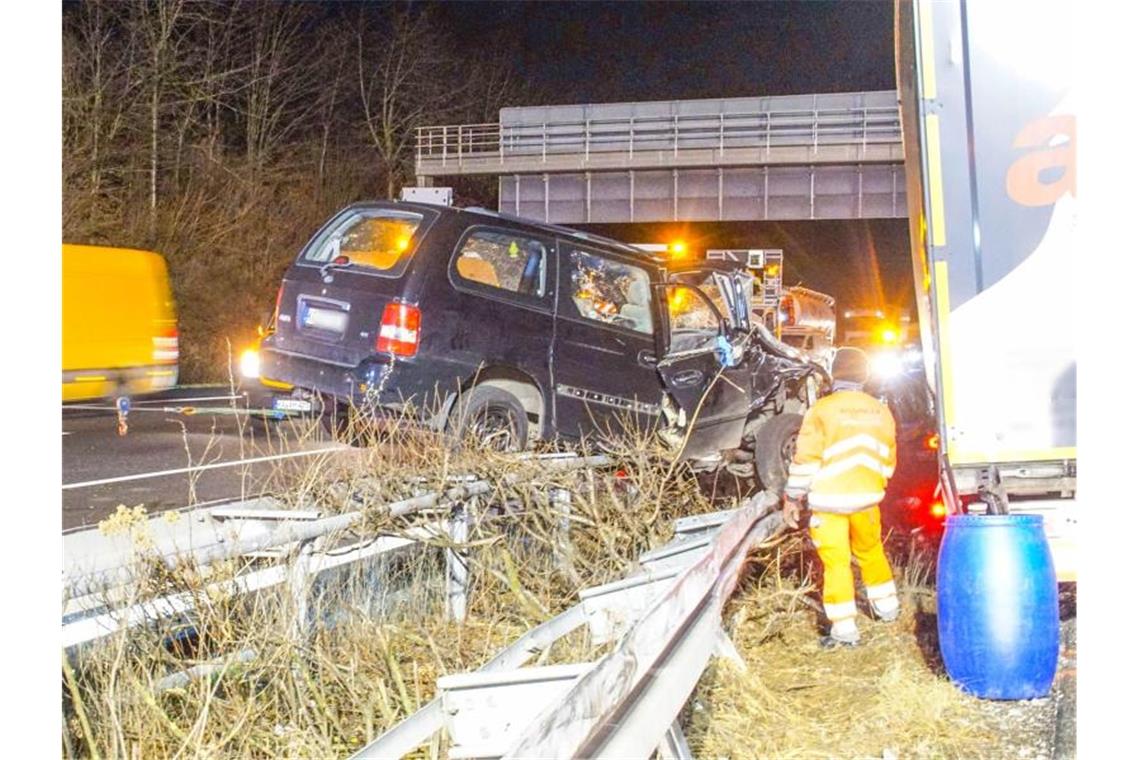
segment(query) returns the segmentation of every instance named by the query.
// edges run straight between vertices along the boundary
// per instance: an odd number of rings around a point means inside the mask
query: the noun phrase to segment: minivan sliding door
[[[618,436],[631,431],[645,432],[655,425],[661,413],[662,390],[656,371],[656,310],[653,306],[651,268],[635,260],[574,242],[560,241],[557,302],[553,354],[556,425],[560,434],[570,437],[597,435]]]

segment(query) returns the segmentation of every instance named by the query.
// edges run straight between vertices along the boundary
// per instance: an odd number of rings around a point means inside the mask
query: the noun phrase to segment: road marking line
[[[64,435],[64,436],[72,434],[72,432],[70,431],[62,431],[62,435]]]
[[[311,456],[324,453],[352,450],[351,446],[343,445],[311,451],[298,452],[225,462],[214,463],[184,468],[160,471],[75,483],[64,484],[61,489],[68,490],[90,487],[94,486],[196,472],[213,469],[273,461],[303,456]]]

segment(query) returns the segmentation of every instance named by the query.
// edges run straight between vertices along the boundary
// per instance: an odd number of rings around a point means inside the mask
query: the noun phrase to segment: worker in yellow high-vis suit
[[[832,366],[833,392],[820,400],[806,413],[797,441],[785,492],[784,515],[788,524],[798,528],[804,495],[810,510],[809,533],[823,564],[823,601],[831,632],[820,642],[826,647],[859,643],[851,556],[857,560],[872,610],[877,618],[891,622],[899,616],[899,604],[892,573],[882,545],[879,505],[896,464],[895,424],[888,406],[861,390],[869,375],[867,356],[859,349],[843,347],[837,351]]]

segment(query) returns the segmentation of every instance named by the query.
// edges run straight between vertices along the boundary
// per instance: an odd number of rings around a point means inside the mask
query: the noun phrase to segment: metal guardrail
[[[314,510],[266,510],[263,498],[219,508],[204,510],[213,516],[247,523],[280,522],[277,528],[243,537],[240,529],[229,536],[225,531],[207,532],[205,544],[193,542],[192,536],[176,537],[168,543],[176,548],[164,553],[145,553],[140,557],[130,550],[121,563],[95,572],[75,574],[64,579],[64,613],[63,636],[65,649],[100,639],[127,628],[192,611],[200,594],[178,593],[120,607],[114,603],[117,589],[131,582],[148,561],[159,561],[171,569],[192,565],[198,567],[276,549],[298,552],[291,565],[280,564],[248,572],[208,585],[206,597],[229,596],[253,592],[288,583],[299,609],[305,608],[310,577],[327,570],[363,560],[419,542],[441,539],[462,543],[467,517],[463,509],[449,519],[405,531],[404,536],[379,536],[346,546],[324,547],[314,552],[314,542],[339,533],[361,521],[366,513],[361,510],[314,520]],[[441,505],[461,503],[492,491],[489,481],[469,479],[453,487],[386,504],[368,513],[404,516]],[[448,550],[449,615],[461,619],[465,612],[466,567],[459,552]],[[546,471],[602,467],[610,461],[604,456],[523,455],[519,458],[535,461]],[[508,484],[517,483],[523,475],[511,475],[505,479]],[[150,519],[153,524],[162,524],[162,516]]]
[[[597,119],[518,125],[491,123],[418,127],[416,131],[416,167],[430,164],[434,167],[463,167],[465,160],[476,159],[482,165],[497,158],[500,165],[519,157],[542,163],[552,156],[580,155],[587,162],[592,154],[634,154],[647,151],[670,152],[675,156],[689,150],[711,150],[723,157],[726,151],[743,148],[810,147],[845,145],[862,146],[901,143],[901,122],[897,107],[867,107],[850,109],[789,110]]]
[[[622,638],[621,642],[574,685],[565,699],[543,713],[504,758],[648,757],[666,736],[721,640],[721,612],[734,587],[748,551],[758,542],[779,531],[783,516],[775,510],[776,498],[766,492],[753,499],[719,529],[714,542],[701,557],[678,577],[675,583]]]
[[[439,681],[439,696],[364,748],[355,758],[396,757],[405,754],[445,727],[452,739],[451,757],[510,757],[647,756],[657,747],[668,757],[689,757],[677,717],[712,655],[732,648],[721,627],[721,613],[751,547],[779,531],[782,521],[775,497],[762,492],[736,509],[676,521],[674,540],[639,557],[640,571],[624,580],[580,591],[581,603],[527,632],[473,673],[444,676]],[[166,555],[171,567],[181,561],[204,563],[277,547],[293,547],[293,563],[276,565],[213,584],[206,597],[247,593],[287,583],[299,611],[296,635],[302,637],[311,577],[319,572],[419,542],[463,533],[455,521],[467,522],[466,510],[458,509],[447,518],[411,530],[406,536],[364,540],[350,546],[314,551],[314,540],[342,530],[361,518],[360,512],[322,519],[305,510],[284,511],[285,525],[262,535]],[[72,647],[145,622],[194,611],[194,597],[180,593],[119,609],[90,609],[64,626],[65,647]],[[588,626],[594,643],[618,642],[611,652],[596,662],[524,668],[523,664],[582,626]],[[406,514],[438,504],[454,504],[488,491],[488,483],[472,479],[455,487],[386,505],[390,513]],[[464,609],[465,560],[459,549],[447,548],[449,614],[462,617]],[[155,688],[166,688],[217,670],[233,660],[255,658],[253,650],[239,652],[170,676]],[[541,462],[546,469],[579,469],[609,464],[607,457],[557,457]],[[270,519],[261,499],[252,508],[229,507],[218,511],[225,519]],[[100,574],[99,582],[122,582],[128,577],[120,572]],[[80,588],[80,578],[71,578],[73,588]]]
[[[745,557],[754,545],[779,531],[783,521],[775,497],[762,492],[737,509],[677,520],[674,541],[640,556],[641,571],[628,579],[580,591],[582,602],[523,635],[473,673],[440,678],[438,696],[406,720],[395,726],[354,755],[353,759],[402,757],[446,727],[453,742],[449,757],[647,757],[656,747],[667,757],[690,757],[676,718],[713,653],[723,652],[726,640],[720,622],[722,608],[732,592]],[[620,640],[613,650],[594,664],[523,668],[519,666],[585,624],[606,640]],[[605,617],[608,622],[594,630],[597,617]],[[656,586],[655,593],[646,601],[645,591]]]

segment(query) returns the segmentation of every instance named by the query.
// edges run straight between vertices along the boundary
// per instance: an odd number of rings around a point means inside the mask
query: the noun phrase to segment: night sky
[[[517,63],[516,72],[542,91],[548,103],[728,97],[846,91],[894,88],[892,2],[838,2],[450,2],[437,8],[464,44],[478,45],[510,30],[498,43],[509,48]]]
[[[440,19],[464,45],[483,45],[507,55],[520,79],[533,89],[527,100],[547,104],[730,97],[894,89],[893,3],[850,0],[841,2],[451,2],[436,6]],[[831,293],[839,298],[839,308],[873,304],[881,296],[888,303],[913,306],[908,230],[905,219],[891,220],[582,226],[630,242],[662,242],[682,233],[702,247],[779,247],[785,249],[785,280]]]

